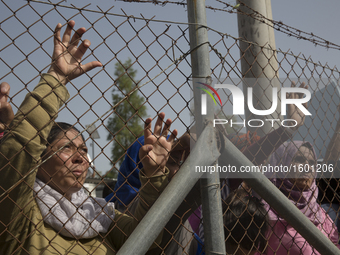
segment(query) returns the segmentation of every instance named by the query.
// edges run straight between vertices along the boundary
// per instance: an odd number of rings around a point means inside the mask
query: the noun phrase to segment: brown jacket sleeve
[[[169,171],[167,168],[166,174],[155,176],[148,178],[143,175],[140,171],[141,188],[139,194],[139,198],[138,204],[133,217],[125,214],[121,213],[117,210],[113,224],[111,225],[112,229],[110,233],[107,238],[114,248],[118,250],[122,246],[129,236],[133,231],[152,205],[157,199],[162,191],[164,190],[168,183],[168,177]],[[162,232],[155,241],[156,243],[160,243],[162,236]]]
[[[6,230],[11,234],[20,234],[21,222],[25,216],[22,212],[22,209],[32,206],[33,194],[32,189],[36,176],[36,166],[40,159],[41,154],[45,148],[45,141],[53,124],[53,120],[57,117],[58,110],[69,97],[67,89],[52,76],[47,74],[43,74],[39,83],[31,93],[28,93],[20,107],[10,127],[8,134],[1,140],[0,151],[0,197],[0,207],[7,210],[1,210],[0,217],[0,233]],[[13,238],[13,236],[3,233],[0,237],[0,242],[7,238]]]

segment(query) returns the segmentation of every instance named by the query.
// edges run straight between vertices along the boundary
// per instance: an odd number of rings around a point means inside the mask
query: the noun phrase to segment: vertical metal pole
[[[272,105],[272,88],[276,87],[278,92],[280,91],[280,87],[278,71],[278,66],[275,48],[276,48],[273,28],[266,23],[260,21],[264,19],[259,17],[258,13],[271,20],[272,19],[271,0],[239,0],[241,3],[238,14],[238,23],[239,37],[244,39],[248,42],[240,41],[241,64],[242,76],[245,81],[243,84],[244,90],[244,94],[247,95],[247,87],[253,87],[253,104],[255,109],[262,110],[270,109]],[[280,105],[282,105],[278,99],[278,104],[275,112],[268,116],[260,116],[252,114],[246,106],[246,120],[253,119],[260,119],[264,121],[264,125],[260,128],[246,126],[248,130],[255,131],[261,136],[263,136],[271,131],[273,125],[264,119],[283,119],[280,116],[281,110]],[[276,123],[273,128],[279,128]],[[248,44],[253,41],[256,45]],[[245,104],[249,101],[245,99]],[[255,18],[249,15],[255,15]],[[281,95],[279,93],[274,96]],[[259,125],[254,123],[251,125]],[[269,50],[268,48],[274,49]]]
[[[188,8],[188,16],[190,40],[192,73],[193,80],[194,102],[195,117],[197,134],[199,136],[205,124],[212,121],[214,117],[214,105],[211,98],[207,96],[206,115],[201,115],[201,90],[195,87],[204,87],[199,83],[205,83],[211,86],[211,77],[209,53],[208,35],[206,27],[207,25],[205,7],[205,0],[187,0]],[[225,250],[222,213],[222,209],[220,187],[219,174],[217,173],[210,174],[200,180],[201,185],[202,207],[204,231],[205,250],[206,254],[226,254]]]
[[[340,251],[325,234],[324,234],[293,204],[271,181],[260,172],[248,172],[248,178],[246,180],[249,185],[256,191],[258,195],[267,201],[273,209],[277,212],[293,227],[321,254],[333,255],[339,255]],[[236,166],[239,170],[241,166],[245,167],[247,166],[252,167],[254,166],[236,146],[225,137],[225,143],[223,152],[220,157],[222,166],[228,164]]]
[[[182,203],[186,196],[190,193],[189,204],[193,204],[192,198],[197,196],[195,191],[191,193],[191,190],[197,182],[201,175],[200,172],[195,173],[195,168],[192,163],[193,161],[198,166],[210,166],[213,162],[217,160],[220,155],[217,146],[214,130],[210,123],[203,131],[202,135],[198,140],[196,145],[190,153],[189,157],[184,163],[165,189],[160,195],[153,205],[118,252],[117,255],[124,255],[128,254],[139,255],[144,255],[155,240],[161,231],[169,221],[172,216],[175,217],[175,226],[171,226],[171,229],[176,228],[178,221],[182,219],[181,217],[187,218],[189,209],[186,201],[183,205]],[[173,216],[173,215],[178,208],[180,213]],[[166,245],[172,239],[170,238],[166,240]],[[199,202],[198,200],[193,203]],[[181,243],[178,244],[180,247]]]

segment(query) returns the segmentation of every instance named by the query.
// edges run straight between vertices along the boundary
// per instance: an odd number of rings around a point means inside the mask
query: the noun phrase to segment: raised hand
[[[193,136],[197,137],[192,133],[186,132],[176,141],[174,141],[174,142],[171,149],[169,158],[166,165],[170,171],[169,176],[169,181],[179,169],[181,165],[187,158],[190,153],[190,141],[194,141],[192,137]]]
[[[305,114],[294,104],[288,104],[287,107],[288,107],[287,112],[287,118],[289,119],[293,119],[297,122],[297,126],[293,127],[291,127],[295,130],[299,127],[303,125],[304,123],[305,118]],[[288,93],[290,94],[286,97],[288,98],[293,99],[299,99],[303,97],[305,95],[302,93]],[[303,81],[299,87],[301,88],[308,89],[308,85],[306,85]],[[296,84],[293,80],[291,87],[296,87]],[[303,105],[306,109],[307,107],[307,103],[304,103]]]
[[[58,23],[55,30],[54,41],[54,49],[52,59],[52,63],[48,73],[56,77],[59,81],[65,85],[67,82],[96,67],[103,66],[99,61],[93,61],[83,65],[81,62],[82,58],[87,50],[91,44],[89,40],[85,40],[78,46],[80,40],[82,36],[87,30],[83,27],[78,29],[71,38],[72,31],[76,21],[71,20],[73,21],[69,21],[65,31],[62,39],[61,40],[60,33],[62,25]]]
[[[158,116],[153,133],[151,130],[151,123],[152,119],[148,118],[145,122],[144,137],[144,146],[142,146],[139,152],[139,156],[142,162],[144,169],[144,174],[148,177],[155,175],[161,174],[164,172],[166,163],[167,163],[173,142],[177,134],[176,128],[167,139],[167,137],[172,121],[169,119],[167,119],[163,128],[163,122],[165,115],[162,111]]]
[[[9,102],[8,103],[8,98],[10,90],[10,86],[8,83],[4,82],[3,81],[0,85],[0,132],[2,132],[6,130],[13,119],[14,118],[14,114],[11,106]]]

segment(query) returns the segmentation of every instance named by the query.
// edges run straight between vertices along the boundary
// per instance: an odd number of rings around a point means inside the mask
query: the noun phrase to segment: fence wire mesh
[[[173,120],[172,128],[178,128],[180,138],[173,146],[167,166],[172,173],[176,172],[188,156],[190,149],[190,140],[195,138],[193,111],[193,91],[197,88],[191,73],[190,51],[188,24],[184,22],[161,22],[153,18],[131,16],[123,10],[117,15],[113,6],[105,10],[91,6],[77,7],[66,2],[16,1],[2,0],[0,4],[2,16],[0,22],[0,80],[8,82],[12,88],[9,97],[12,109],[24,118],[8,128],[2,140],[1,159],[1,189],[0,249],[2,254],[115,254],[124,241],[152,204],[163,188],[149,180],[139,181],[139,173],[143,168],[139,156],[139,149],[144,143],[144,122],[150,116],[155,123],[158,113],[163,112]],[[277,185],[334,244],[338,243],[337,217],[340,204],[337,162],[339,158],[339,73],[336,67],[330,68],[300,54],[269,49],[265,46],[260,49],[271,52],[268,61],[273,58],[277,59],[280,84],[288,88],[294,81],[298,86],[305,81],[312,96],[307,109],[313,114],[305,117],[304,124],[292,137],[282,131],[281,119],[271,129],[271,136],[263,142],[257,134],[256,125],[254,130],[248,131],[250,124],[244,115],[234,116],[232,111],[235,101],[224,89],[218,89],[222,104],[216,108],[216,119],[223,121],[223,125],[218,125],[218,130],[225,135],[256,165],[283,164],[287,154],[277,151],[269,158],[272,151],[288,139],[309,141],[316,153],[308,163],[326,173],[332,167],[331,175],[305,176],[301,185],[277,181]],[[99,60],[103,65],[68,83],[67,88],[71,96],[58,111],[58,121],[66,122],[80,130],[89,148],[81,152],[83,160],[90,162],[89,172],[80,178],[73,172],[74,186],[81,186],[91,198],[103,198],[115,203],[116,215],[111,215],[107,204],[101,200],[93,200],[95,213],[109,220],[109,230],[104,231],[93,226],[99,221],[96,214],[92,219],[87,199],[64,203],[66,192],[50,203],[47,198],[38,197],[40,190],[45,190],[46,184],[37,189],[33,185],[37,172],[49,159],[42,162],[38,159],[43,151],[35,151],[31,147],[45,142],[44,128],[48,125],[41,115],[43,125],[31,122],[30,112],[35,113],[36,105],[23,109],[19,107],[27,94],[42,105],[43,101],[34,89],[43,74],[48,71],[52,58],[54,32],[57,22],[62,24],[62,34],[70,20],[75,20],[74,34],[80,26],[87,30],[82,39],[88,38],[92,43],[82,60],[82,64]],[[284,219],[256,196],[241,178],[224,179],[221,186],[227,254],[248,254],[252,251],[268,254],[293,254],[308,253],[306,241],[290,227]],[[150,250],[149,254],[204,254],[204,235],[199,204],[192,205],[192,201],[186,201],[187,211],[176,212]],[[256,43],[209,28],[211,79],[218,84],[231,83],[241,89],[245,95],[241,62],[247,56],[261,53],[255,53]],[[323,47],[338,49],[339,45],[265,17],[255,14],[243,13],[289,35]],[[237,7],[217,0],[223,7],[206,7],[230,15],[240,12]],[[75,221],[85,222],[83,232],[78,235],[68,229],[68,223],[77,228]],[[294,154],[289,161],[304,165],[309,156],[295,157],[298,145],[294,145]],[[21,123],[28,123],[36,134],[17,133],[17,127],[22,133]],[[62,175],[59,168],[53,175],[46,177],[52,189],[60,190],[53,181],[54,176]],[[142,1],[139,4],[186,5],[178,2]],[[51,208],[67,207],[67,220]],[[68,160],[57,156],[61,166],[67,168]],[[51,225],[50,218],[62,225],[57,230]],[[265,95],[257,96],[257,101],[273,100]],[[49,208],[45,214],[40,212],[37,205]],[[241,53],[241,43],[248,44],[247,50]],[[78,138],[68,138],[76,148]],[[78,149],[69,153],[71,159],[76,154]],[[14,140],[19,142],[13,145],[5,142]],[[48,141],[47,145],[54,146],[54,141]],[[86,236],[90,232],[95,232],[91,237]],[[274,157],[278,158],[277,162],[271,161]]]

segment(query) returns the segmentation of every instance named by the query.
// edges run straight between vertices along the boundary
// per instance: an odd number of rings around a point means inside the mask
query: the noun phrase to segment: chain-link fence
[[[334,244],[338,243],[337,223],[340,203],[337,170],[339,151],[339,71],[300,55],[271,48],[209,28],[209,41],[203,44],[208,45],[211,77],[193,77],[190,55],[203,45],[191,48],[188,22],[168,22],[146,17],[134,17],[122,10],[117,14],[112,7],[75,6],[68,2],[12,1],[2,0],[0,4],[2,16],[0,23],[0,79],[11,84],[10,103],[18,116],[5,133],[1,147],[1,207],[0,250],[5,254],[115,254],[130,235],[164,188],[166,180],[140,178],[143,167],[139,152],[144,143],[144,123],[149,116],[155,122],[160,111],[173,121],[171,129],[177,128],[179,135],[172,147],[167,165],[170,183],[189,155],[191,141],[197,141],[194,111],[204,114],[197,106],[197,90],[202,100],[216,99],[214,111],[213,123],[221,156],[214,168],[199,164],[197,158],[190,157],[191,168],[200,172],[220,171],[225,242],[227,254],[248,254],[252,251],[269,254],[312,254],[315,250],[286,215],[281,215],[269,201],[262,200],[247,174],[251,167],[229,164],[223,149],[230,141],[261,171],[281,166],[280,170],[269,176],[275,186]],[[203,221],[200,194],[201,187],[198,182],[191,190],[166,225],[149,250],[149,254],[205,254]],[[70,96],[44,74],[49,70],[52,58],[55,26],[61,22],[63,34],[70,19],[75,21],[74,34],[80,26],[87,29],[81,40],[90,39],[91,45],[82,59],[82,64],[99,60],[102,65],[69,82],[67,88]],[[91,158],[89,173],[74,171],[68,168],[69,160],[57,154],[66,148],[64,143],[50,158],[39,159],[45,144],[50,121],[66,122],[80,130],[88,146],[81,158]],[[243,4],[237,6],[219,1],[225,8],[205,7],[229,15],[243,15],[289,35],[323,47],[338,49],[336,44],[265,17]],[[77,201],[72,199],[70,186],[65,192],[56,178],[72,179],[71,187],[83,186],[85,191]],[[268,114],[255,116],[247,112],[239,113],[240,108],[269,109],[278,94],[277,106]],[[268,60],[258,77],[253,72],[260,55],[265,53]],[[262,94],[249,94],[247,87],[256,88],[261,81],[267,82]],[[54,162],[62,162],[59,168],[53,164],[54,174],[44,170],[51,157],[57,157]],[[187,6],[182,2],[146,2],[142,4],[169,4],[179,9]],[[310,115],[305,116],[303,99],[308,98]],[[66,138],[79,151],[79,138]],[[292,107],[288,99],[299,100],[300,107]],[[268,67],[274,70],[275,76],[267,77],[265,71]],[[293,82],[303,90],[298,91],[288,90]],[[237,97],[231,87],[241,91],[245,98]],[[52,148],[61,141],[52,139],[47,145]],[[273,83],[279,84],[279,90],[272,93]],[[38,171],[38,176],[46,178],[41,182],[34,181]],[[284,165],[293,166],[293,170],[282,171]],[[284,143],[292,140],[304,140],[304,143]],[[206,157],[214,149],[206,145]],[[229,176],[243,168],[242,175]],[[42,76],[41,90],[35,88]],[[108,202],[115,203],[115,214]],[[247,61],[248,71],[244,69],[242,62]],[[263,133],[263,126],[269,124],[270,128]],[[280,115],[287,104],[286,116]],[[48,94],[43,84],[50,84]],[[288,126],[300,126],[297,131]],[[138,236],[135,240],[143,240],[145,236]],[[288,171],[299,175],[287,176]],[[310,91],[310,99],[303,89]],[[213,84],[231,85],[219,87]],[[276,70],[271,61],[277,63]],[[52,119],[57,112],[58,119]],[[62,167],[69,169],[62,173]]]

